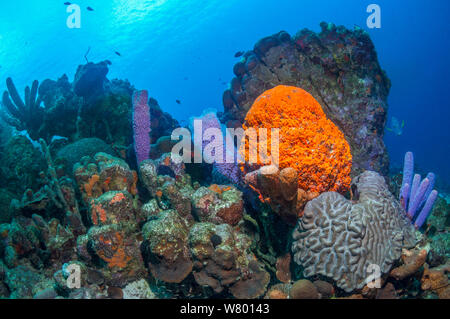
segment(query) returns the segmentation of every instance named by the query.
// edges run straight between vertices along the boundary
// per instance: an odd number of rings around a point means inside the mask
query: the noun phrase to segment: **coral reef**
[[[187,277],[192,270],[193,264],[190,255],[188,244],[189,227],[185,220],[174,210],[168,210],[158,214],[155,219],[146,223],[143,228],[143,246],[144,256],[152,274],[156,278],[163,281],[171,283],[179,283]]]
[[[334,279],[337,286],[348,292],[364,287],[369,265],[374,264],[379,265],[381,273],[387,273],[394,262],[400,257],[402,248],[411,248],[417,243],[414,229],[401,206],[389,191],[383,177],[373,171],[366,171],[353,180],[352,187],[356,202],[351,202],[338,193],[328,192],[321,194],[306,205],[303,216],[298,225],[293,235],[294,241],[292,248],[294,255],[294,261],[304,267],[304,273],[307,277],[318,274]]]
[[[269,275],[254,258],[253,254],[250,251],[250,238],[242,233],[237,232],[230,225],[224,224],[215,225],[211,223],[197,223],[191,229],[189,236],[189,244],[194,261],[194,277],[198,284],[213,289],[215,293],[220,293],[228,286],[231,293],[237,298],[255,298],[261,296],[265,291],[270,279]]]
[[[385,73],[380,67],[373,44],[367,33],[359,27],[349,30],[344,27],[321,22],[321,33],[316,33],[304,28],[293,37],[284,31],[262,39],[255,44],[253,50],[247,51],[233,69],[235,75],[230,84],[230,88],[223,93],[224,114],[220,119],[230,127],[236,127],[241,124],[255,99],[265,91],[280,85],[289,85],[302,88],[313,95],[322,106],[328,118],[335,123],[344,134],[350,145],[353,157],[353,175],[361,173],[364,169],[377,171],[387,175],[388,168],[388,157],[382,140],[387,110],[387,98],[390,87],[390,82]]]
[[[6,189],[13,194],[16,199],[22,195],[28,187],[36,191],[39,187],[39,179],[40,173],[44,168],[45,166],[43,157],[30,140],[24,136],[20,135],[16,135],[9,140],[5,146],[3,151],[0,156],[1,165],[0,170],[0,176],[2,180],[2,188]]]
[[[390,83],[378,63],[375,51],[367,33],[357,28],[352,31],[323,22],[321,34],[302,29],[293,39],[285,31],[263,39],[236,64],[230,89],[224,93],[225,114],[207,110],[200,116],[203,136],[209,127],[224,136],[223,123],[235,128],[280,128],[279,166],[266,163],[263,157],[254,164],[244,155],[245,163],[238,163],[239,149],[216,136],[202,140],[201,151],[207,161],[233,156],[234,161],[225,163],[183,163],[180,155],[172,154],[171,132],[180,125],[145,90],[137,91],[127,80],[107,79],[111,61],[79,65],[72,83],[65,74],[56,80],[34,81],[22,100],[9,77],[3,99],[6,123],[0,123],[0,298],[71,299],[233,298],[308,299],[350,298],[355,299],[449,298],[449,204],[433,190],[435,176],[431,173],[423,180],[414,172],[413,155],[407,152],[401,188],[399,174],[389,180],[395,196],[390,193],[381,174],[385,174],[388,162],[382,139]],[[373,263],[381,268],[380,288],[371,288],[366,281]],[[410,222],[412,217],[418,229],[428,216],[427,226],[422,233]],[[214,145],[227,146],[221,157]],[[76,285],[72,275],[79,275],[80,286]],[[10,133],[3,130],[6,124],[12,125]],[[269,142],[275,136],[269,131]],[[249,146],[248,135],[243,144]],[[259,149],[265,150],[260,140]]]
[[[192,194],[191,199],[193,203],[193,210],[198,219],[203,222],[210,222],[216,224],[220,224],[225,223],[234,226],[242,219],[243,209],[243,204],[242,193],[233,186],[218,185],[214,184],[207,188],[203,186],[199,188]]]

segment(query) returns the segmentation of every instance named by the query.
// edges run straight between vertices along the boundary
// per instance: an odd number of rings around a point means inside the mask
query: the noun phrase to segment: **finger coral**
[[[350,148],[341,131],[327,118],[320,105],[309,93],[300,88],[289,86],[280,85],[272,89],[266,91],[256,99],[245,118],[243,126],[244,130],[252,128],[257,130],[261,128],[267,129],[267,145],[273,145],[269,133],[272,128],[279,128],[279,165],[280,169],[291,167],[298,172],[298,187],[305,190],[318,192],[333,191],[343,192],[347,190],[351,180],[350,175],[352,160]],[[241,154],[248,163],[250,156],[250,151],[243,152],[241,147]],[[249,146],[253,147],[247,137],[244,142],[247,151]],[[267,146],[267,156],[272,156],[274,151]],[[263,158],[258,158],[257,165],[263,165]],[[260,141],[258,147],[262,146]]]

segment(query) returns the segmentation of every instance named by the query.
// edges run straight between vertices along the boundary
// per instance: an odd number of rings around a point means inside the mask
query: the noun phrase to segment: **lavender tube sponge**
[[[148,92],[144,90],[139,91],[137,90],[133,92],[132,102],[133,112],[132,116],[133,124],[134,148],[138,164],[144,160],[149,159],[150,149],[150,136],[149,134],[151,130],[150,125],[150,109],[147,103],[148,99]]]
[[[403,188],[405,184],[409,184],[411,187],[412,183],[413,174],[414,166],[414,157],[412,152],[407,152],[405,155],[404,160],[403,177],[402,181],[402,185],[401,187]]]
[[[409,196],[410,190],[410,186],[407,182],[401,189],[400,194],[400,202],[404,210],[406,211],[407,207],[407,203]]]
[[[420,204],[424,196],[429,184],[429,181],[426,177],[420,184],[417,189],[417,190],[414,195],[411,191],[411,197],[410,204],[408,208],[408,216],[412,219],[413,219]],[[414,178],[416,179],[417,174]],[[420,181],[420,177],[419,175],[419,179]]]
[[[435,202],[437,198],[438,192],[434,190],[430,192],[430,194],[426,200],[425,205],[419,214],[414,224],[417,229],[419,229],[423,224],[430,213]]]
[[[426,192],[419,206],[419,209],[423,207],[426,201],[430,195],[434,187],[435,181],[435,174],[431,172],[429,173],[428,173],[426,177],[429,181],[429,184]]]
[[[421,181],[421,177],[419,174],[415,174],[410,187],[409,202],[408,207],[408,211],[410,206],[411,208],[412,201],[415,196],[418,189]]]
[[[213,162],[213,174],[217,180],[220,180],[226,182],[230,182],[237,184],[240,180],[240,171],[239,167],[236,162],[236,151],[234,146],[227,146],[226,141],[225,134],[222,129],[220,122],[216,114],[215,110],[210,109],[204,111],[202,115],[198,118],[191,118],[191,123],[195,120],[202,120],[202,136],[208,128],[216,128],[222,130],[223,138],[223,154],[222,163]],[[226,163],[226,156],[227,152],[235,152],[234,157],[235,161],[230,163]],[[202,141],[202,152],[207,144],[210,142],[208,141]],[[202,155],[205,157],[205,154]]]

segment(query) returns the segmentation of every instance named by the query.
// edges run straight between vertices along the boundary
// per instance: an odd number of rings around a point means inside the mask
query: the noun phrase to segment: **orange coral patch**
[[[84,189],[88,197],[92,197],[92,190],[94,186],[99,180],[99,175],[94,174],[91,178],[89,178],[88,182],[84,184]]]
[[[112,204],[120,202],[124,199],[125,199],[125,195],[123,193],[119,193],[117,194],[111,199],[110,204]]]
[[[98,223],[98,218],[100,218],[100,222],[105,223],[107,220],[106,210],[103,208],[101,204],[96,204],[92,199],[91,204],[91,218],[94,225],[97,225]]]
[[[113,253],[112,256],[106,256],[105,252],[102,250],[98,253],[101,258],[108,263],[108,267],[111,268],[115,267],[122,268],[126,267],[131,258],[132,257],[126,254],[124,248],[123,235],[117,231],[112,239],[103,237],[105,236],[100,236],[99,240],[104,244],[111,247],[110,248]]]

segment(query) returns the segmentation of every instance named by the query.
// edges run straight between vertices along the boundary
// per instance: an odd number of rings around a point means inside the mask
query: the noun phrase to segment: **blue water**
[[[148,89],[151,96],[157,99],[163,108],[179,120],[200,114],[202,109],[211,107],[222,111],[222,93],[232,76],[232,67],[237,60],[234,56],[235,51],[251,49],[256,41],[262,37],[284,30],[292,35],[304,27],[319,31],[319,22],[326,21],[352,28],[355,24],[367,30],[375,44],[381,64],[393,83],[389,99],[389,117],[394,116],[406,122],[403,135],[398,136],[386,131],[385,139],[393,165],[400,165],[404,153],[408,150],[414,151],[417,164],[425,171],[434,171],[443,180],[450,180],[450,169],[448,162],[450,155],[450,131],[448,127],[450,116],[450,103],[448,97],[450,86],[448,76],[450,68],[448,54],[450,46],[450,0],[418,1],[366,0],[239,0],[153,0],[72,0],[82,8],[81,29],[69,29],[66,25],[67,15],[63,0],[18,0],[10,1],[0,0],[0,90],[4,91],[6,77],[11,76],[20,90],[34,79],[56,78],[66,73],[72,81],[77,65],[85,63],[84,55],[90,46],[89,60],[96,62],[107,59],[113,63],[108,78],[126,78],[139,89]],[[366,6],[371,3],[380,4],[382,12],[382,28],[369,30],[366,25]],[[86,6],[91,6],[95,11],[87,11]],[[117,56],[114,51],[120,52],[122,56]]]

